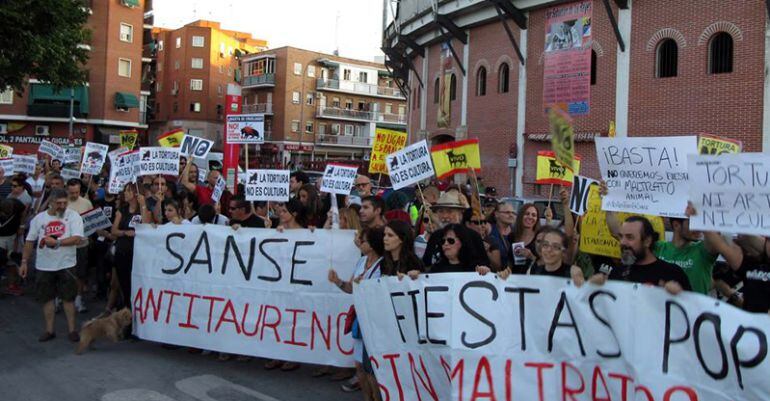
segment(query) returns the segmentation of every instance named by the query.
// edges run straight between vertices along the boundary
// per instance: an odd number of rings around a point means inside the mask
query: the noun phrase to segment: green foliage
[[[23,92],[26,80],[31,77],[51,83],[56,89],[80,85],[86,81],[86,73],[84,68],[89,56],[89,50],[77,46],[90,42],[90,32],[85,26],[90,13],[86,0],[0,0],[0,89],[10,87],[19,92]]]

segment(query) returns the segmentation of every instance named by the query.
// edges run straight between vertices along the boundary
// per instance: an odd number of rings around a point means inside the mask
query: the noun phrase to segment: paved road
[[[184,350],[165,350],[158,343],[124,341],[117,344],[101,342],[92,350],[80,356],[74,355],[74,345],[66,340],[66,324],[63,313],[57,315],[57,338],[50,342],[41,344],[36,341],[42,330],[42,311],[30,296],[0,298],[0,400],[5,401],[222,401],[361,400],[361,393],[348,394],[339,390],[339,384],[328,379],[310,377],[311,365],[294,372],[266,371],[262,368],[263,360],[257,359],[248,362],[218,361],[215,356],[192,355]],[[78,316],[81,322],[92,316],[93,312]],[[91,310],[97,310],[100,306],[94,305]]]

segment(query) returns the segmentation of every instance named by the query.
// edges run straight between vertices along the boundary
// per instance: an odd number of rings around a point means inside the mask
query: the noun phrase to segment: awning
[[[43,84],[35,83],[30,85],[29,90],[28,105],[45,104],[69,104],[71,95],[71,88],[66,88],[56,91],[52,85],[48,84]],[[89,106],[89,101],[88,90],[85,86],[74,87],[74,101],[81,114],[88,114]]]
[[[115,97],[115,108],[139,108],[139,101],[137,97],[133,94],[125,92],[116,92]]]
[[[340,65],[340,63],[336,61],[331,60],[327,58],[321,58],[317,60],[318,63],[324,66],[332,68],[338,68]]]
[[[124,6],[133,7],[139,7],[140,5],[139,0],[121,0],[121,2]]]

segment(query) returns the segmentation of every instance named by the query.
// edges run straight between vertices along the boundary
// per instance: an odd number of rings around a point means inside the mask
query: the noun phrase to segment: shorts
[[[9,236],[0,236],[0,248],[3,255],[0,256],[8,257],[13,250],[14,252],[15,245],[16,235]]]
[[[88,278],[89,274],[89,257],[88,259],[89,251],[89,247],[87,246],[76,248],[76,259],[75,274],[78,279],[84,279]]]
[[[57,297],[61,298],[65,302],[72,302],[75,298],[77,294],[77,281],[74,272],[74,267],[57,271],[37,271],[36,276],[36,299],[38,302],[45,303],[52,300]]]

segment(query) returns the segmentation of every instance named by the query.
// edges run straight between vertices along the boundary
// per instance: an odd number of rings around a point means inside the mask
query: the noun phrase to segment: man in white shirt
[[[20,272],[21,277],[26,278],[28,271],[28,260],[36,248],[36,299],[44,305],[45,331],[38,341],[44,342],[55,338],[54,323],[55,311],[54,300],[57,296],[62,299],[67,321],[70,341],[78,343],[79,337],[76,327],[75,307],[73,302],[77,292],[77,283],[74,271],[77,260],[75,247],[84,239],[83,220],[77,212],[67,208],[67,194],[64,190],[58,189],[51,192],[48,210],[40,213],[32,220],[26,240],[21,263]]]
[[[82,242],[77,245],[77,265],[75,271],[76,276],[78,280],[78,294],[75,300],[75,304],[76,310],[80,313],[85,313],[87,310],[83,296],[87,289],[88,279],[91,272],[89,260],[88,256],[89,244],[88,238],[84,238]],[[92,203],[81,195],[82,182],[78,179],[70,179],[67,183],[67,188],[68,208],[81,215],[93,209]]]

